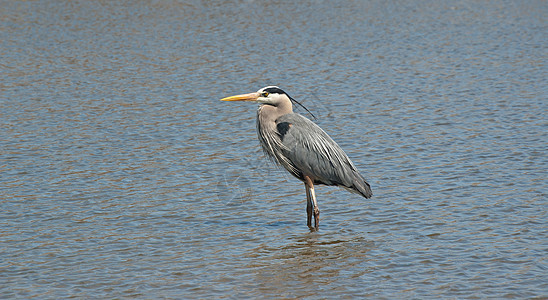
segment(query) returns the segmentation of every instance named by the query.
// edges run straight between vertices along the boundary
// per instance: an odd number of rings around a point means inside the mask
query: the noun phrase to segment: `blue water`
[[[548,148],[547,5],[545,1],[495,2],[458,1],[453,3],[364,1],[350,2],[305,1],[296,3],[211,1],[72,2],[3,2],[0,12],[0,298],[58,299],[63,298],[368,298],[380,299],[548,298],[547,153]],[[255,91],[266,85],[279,85],[319,117],[316,122],[341,145],[371,185],[375,196],[369,200],[333,187],[316,187],[322,220],[319,232],[310,232],[306,225],[306,201],[304,185],[265,159],[255,135],[255,104],[219,102],[222,97]]]

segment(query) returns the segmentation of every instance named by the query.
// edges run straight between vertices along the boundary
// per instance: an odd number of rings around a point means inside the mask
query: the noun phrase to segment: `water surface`
[[[0,298],[318,298],[543,298],[548,296],[547,159],[547,4],[543,1],[477,3],[469,0],[450,3],[365,1],[349,2],[308,1],[292,3],[246,1],[182,2],[171,1],[99,2],[28,1],[3,3],[0,7],[0,267]],[[255,104],[219,102],[222,97],[253,91],[272,83],[280,86],[318,115],[317,123],[336,139],[372,185],[374,197],[368,200],[330,186],[316,189],[322,216],[320,232],[309,232],[306,223],[304,185],[267,161],[261,152],[255,133]]]

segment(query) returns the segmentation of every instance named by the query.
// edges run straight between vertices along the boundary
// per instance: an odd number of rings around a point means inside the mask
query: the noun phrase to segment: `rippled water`
[[[548,298],[547,153],[547,5],[545,1],[495,2],[457,1],[452,3],[363,1],[348,2],[306,1],[291,3],[244,1],[162,1],[114,2],[4,1],[0,7],[0,298],[351,298]],[[254,132],[255,104],[219,102],[222,97],[256,90],[269,84],[278,84],[319,116],[317,122],[343,147],[374,188],[370,201],[331,186],[316,188],[323,222],[319,232],[310,232],[306,226],[304,185],[264,159]]]

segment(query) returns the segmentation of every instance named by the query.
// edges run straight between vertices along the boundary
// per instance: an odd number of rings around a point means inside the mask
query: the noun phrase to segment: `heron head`
[[[252,93],[233,96],[227,97],[220,100],[222,101],[250,101],[262,104],[277,106],[284,102],[291,103],[290,97],[283,90],[276,86],[269,86],[262,88],[256,92]]]
[[[276,106],[283,102],[287,102],[291,103],[290,98],[283,90],[276,86],[268,86],[261,89],[256,92],[260,95],[257,100],[258,103],[266,104]]]
[[[277,107],[282,106],[289,107],[289,111],[292,111],[291,107],[292,102],[300,106],[306,110],[315,120],[316,118],[308,109],[299,102],[291,97],[285,92],[277,86],[267,86],[253,93],[237,95],[228,97],[221,99],[221,101],[249,101],[267,105],[271,105]]]

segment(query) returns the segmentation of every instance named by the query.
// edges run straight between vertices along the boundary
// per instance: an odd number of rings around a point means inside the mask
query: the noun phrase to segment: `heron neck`
[[[290,100],[286,98],[285,101],[281,102],[277,107],[279,113],[279,117],[280,116],[293,112],[292,108],[292,104]]]
[[[291,102],[289,101],[285,102],[285,101],[275,106],[264,104],[259,108],[259,113],[264,121],[268,121],[275,122],[275,120],[284,115],[293,112]]]

